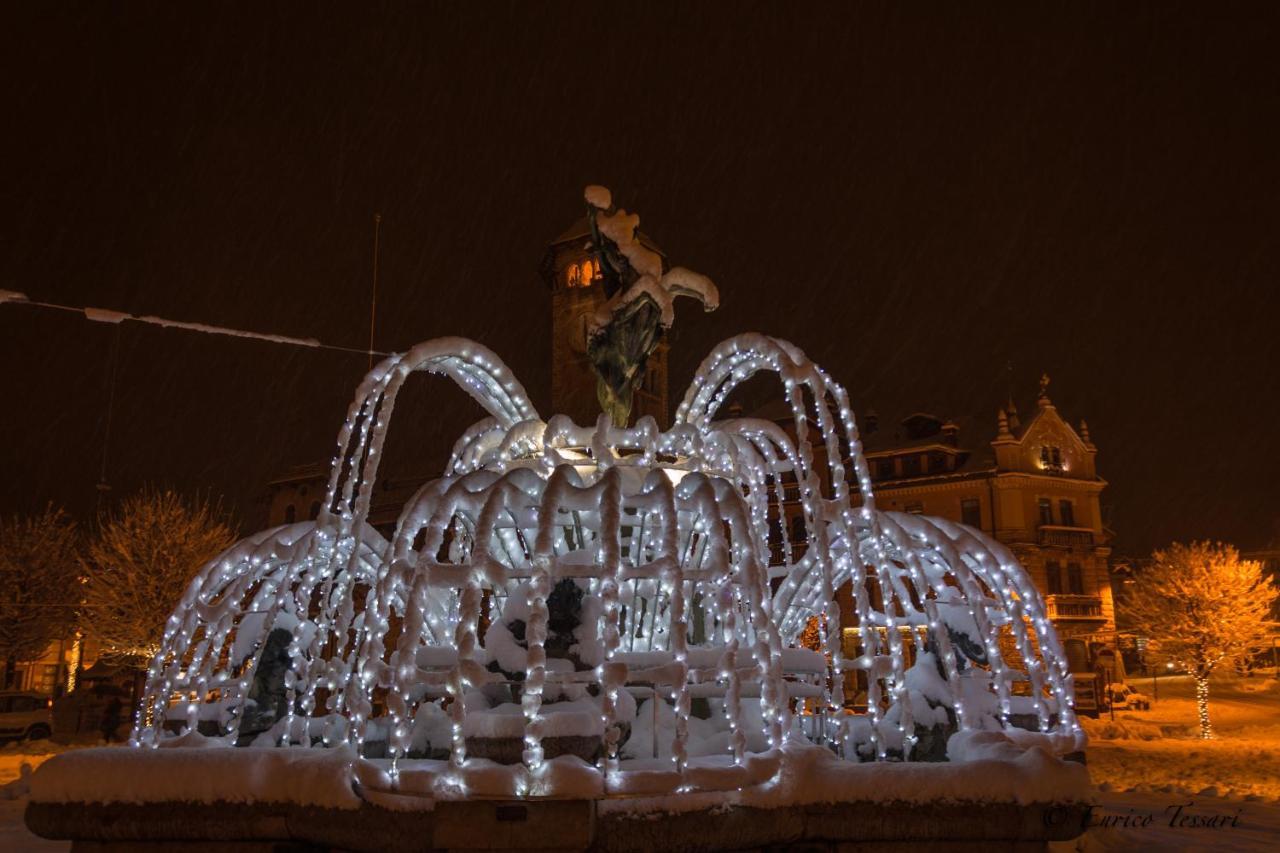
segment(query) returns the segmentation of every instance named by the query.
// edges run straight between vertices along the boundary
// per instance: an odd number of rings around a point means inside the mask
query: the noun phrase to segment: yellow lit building
[[[873,413],[858,419],[878,509],[937,516],[978,528],[1007,546],[1025,567],[1045,597],[1048,613],[1061,638],[1115,647],[1115,618],[1109,566],[1110,536],[1102,521],[1099,497],[1106,484],[1096,470],[1097,451],[1084,420],[1074,429],[1048,397],[1046,376],[1033,412],[1024,422],[1011,400],[990,423],[947,419],[919,411],[888,425]],[[786,502],[788,529],[775,531],[775,538],[785,535],[797,543],[803,534],[798,500]],[[788,426],[791,414],[770,406],[755,414]]]

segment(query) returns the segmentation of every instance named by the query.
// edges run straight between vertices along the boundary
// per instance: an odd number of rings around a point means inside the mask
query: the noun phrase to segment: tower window
[[[1061,451],[1060,447],[1044,445],[1040,449],[1040,467],[1044,470],[1055,472],[1062,472],[1064,468]]]
[[[570,264],[566,271],[566,284],[568,288],[590,287],[600,275],[600,266],[593,258],[587,258],[581,262]]]

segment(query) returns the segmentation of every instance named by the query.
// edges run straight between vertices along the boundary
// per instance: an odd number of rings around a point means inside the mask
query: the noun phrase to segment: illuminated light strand
[[[324,349],[368,356],[385,356],[389,353],[374,350],[326,344],[316,339],[235,329],[218,325],[168,319],[150,315],[139,315],[107,309],[88,307],[77,307],[30,299],[26,295],[12,291],[0,290],[0,303],[43,308],[79,314],[91,322],[118,324],[125,322],[135,322],[165,328],[289,345],[313,349]]]
[[[439,339],[383,361],[362,381],[342,427],[320,518],[246,539],[204,568],[171,618],[151,668],[135,743],[157,745],[171,706],[187,729],[198,726],[209,694],[218,691],[228,738],[236,739],[260,650],[277,627],[290,631],[287,714],[267,735],[276,745],[363,745],[385,735],[393,765],[410,754],[421,710],[447,697],[450,765],[438,784],[454,792],[467,790],[466,729],[468,692],[501,678],[483,667],[477,629],[484,592],[501,611],[519,594],[529,597],[521,707],[524,735],[522,795],[551,794],[543,741],[558,698],[595,682],[604,737],[601,772],[616,779],[618,698],[631,676],[623,653],[656,653],[655,694],[669,690],[672,727],[655,727],[655,741],[669,731],[671,763],[683,774],[689,761],[689,717],[694,686],[719,683],[733,762],[743,764],[757,735],[775,749],[792,729],[783,654],[811,617],[818,617],[827,661],[822,703],[840,710],[846,671],[863,671],[867,678],[869,741],[857,744],[845,719],[815,733],[847,752],[866,745],[877,760],[911,759],[916,738],[902,629],[912,634],[918,658],[927,634],[933,638],[958,729],[981,728],[988,712],[965,698],[974,681],[996,706],[995,724],[1009,724],[1013,671],[999,653],[1000,632],[1009,630],[1027,669],[1038,726],[1066,752],[1082,740],[1071,706],[1068,668],[1038,594],[1012,555],[980,532],[944,521],[877,511],[847,393],[785,341],[747,334],[716,347],[697,375],[670,431],[660,431],[650,418],[621,429],[602,419],[584,428],[559,415],[543,423],[506,367],[488,350],[464,339]],[[489,415],[456,441],[444,478],[424,485],[407,502],[388,541],[366,525],[387,428],[406,378],[419,370],[446,375],[479,401]],[[574,576],[599,607],[589,627],[602,655],[585,674],[553,671],[546,658],[548,597],[556,580]],[[773,423],[744,419],[714,423],[712,416],[734,387],[762,370],[778,375],[793,416],[794,437]],[[963,672],[948,633],[953,611],[969,618],[990,669]],[[835,590],[850,582],[861,655],[846,660]],[[786,492],[791,478],[798,493],[805,553],[792,551]],[[746,732],[742,689],[758,683],[763,730]],[[770,567],[770,525],[782,523],[782,565]],[[691,622],[700,623],[716,654],[691,646]],[[250,652],[244,667],[224,653],[232,641]],[[375,717],[375,693],[385,697],[385,712]],[[781,579],[777,594],[770,593],[770,573]],[[394,623],[400,637],[387,647]]]

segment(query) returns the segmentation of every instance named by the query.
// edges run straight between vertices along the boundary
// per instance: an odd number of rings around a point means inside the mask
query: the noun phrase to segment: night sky
[[[2,73],[5,118],[0,165],[0,287],[40,299],[366,346],[374,213],[382,213],[377,348],[397,351],[438,335],[468,335],[498,351],[548,414],[549,297],[536,272],[547,243],[582,213],[582,186],[604,183],[676,263],[710,275],[721,288],[722,309],[706,316],[692,302],[679,303],[671,363],[674,398],[713,343],[744,330],[790,338],[849,387],[858,412],[994,416],[1008,391],[1008,362],[1025,418],[1044,370],[1061,413],[1089,421],[1119,551],[1139,554],[1173,539],[1220,538],[1257,548],[1280,536],[1280,323],[1280,4],[949,4],[907,12],[898,3],[827,11],[739,2],[731,4],[446,4],[381,10],[288,3],[173,8],[139,3],[8,9]],[[366,357],[124,324],[116,327],[45,309],[0,304],[0,513],[35,511],[51,501],[88,520],[96,507],[113,362],[117,378],[105,473],[117,496],[148,482],[219,496],[244,527],[255,524],[265,482],[289,466],[327,458]],[[444,379],[416,376],[392,427],[390,458],[402,474],[432,474],[479,408]]]

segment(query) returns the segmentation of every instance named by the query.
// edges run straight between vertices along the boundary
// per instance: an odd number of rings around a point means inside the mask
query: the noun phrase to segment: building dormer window
[[[1040,449],[1040,467],[1045,470],[1055,472],[1060,472],[1064,470],[1061,449],[1056,446],[1042,445]]]
[[[600,265],[592,258],[588,258],[578,263],[570,264],[566,271],[566,285],[570,288],[581,288],[590,287],[601,274]]]

